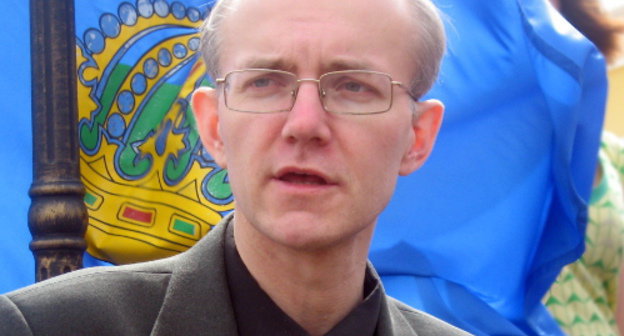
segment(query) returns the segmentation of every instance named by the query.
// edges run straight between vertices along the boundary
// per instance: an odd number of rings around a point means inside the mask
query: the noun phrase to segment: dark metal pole
[[[87,220],[87,211],[83,202],[84,188],[80,180],[77,131],[77,111],[76,88],[74,7],[74,0],[30,0],[32,84],[32,100],[34,180],[29,192],[32,200],[29,212],[29,226],[33,239],[30,245],[36,260],[36,280],[38,281],[77,269],[82,267],[82,256],[86,247],[84,236]]]

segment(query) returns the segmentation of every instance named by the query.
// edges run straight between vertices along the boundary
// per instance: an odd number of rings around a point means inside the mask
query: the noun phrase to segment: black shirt
[[[261,288],[245,266],[236,248],[233,233],[233,225],[228,225],[225,243],[225,263],[229,288],[239,335],[244,336],[280,335],[307,336],[307,332],[278,307],[272,300]],[[341,321],[328,332],[325,336],[354,335],[369,335],[374,336],[380,311],[382,295],[379,282],[367,268],[364,285],[363,301]]]

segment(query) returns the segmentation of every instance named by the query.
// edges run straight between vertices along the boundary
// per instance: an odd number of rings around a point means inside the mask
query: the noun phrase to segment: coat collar
[[[188,251],[169,259],[172,264],[172,270],[171,279],[158,316],[151,334],[153,336],[178,335],[237,335],[236,323],[225,272],[224,245],[227,226],[232,224],[233,213],[226,217],[207,235]],[[396,301],[386,296],[382,285],[382,299],[377,331],[377,336],[402,335],[417,335],[397,305]],[[379,278],[370,262],[368,266],[374,277]]]
[[[211,232],[186,252],[172,258],[173,268],[170,282],[158,317],[152,332],[152,336],[177,335],[237,335],[236,323],[228,289],[224,261],[224,237],[227,225],[229,225],[233,216],[229,215],[213,228]]]

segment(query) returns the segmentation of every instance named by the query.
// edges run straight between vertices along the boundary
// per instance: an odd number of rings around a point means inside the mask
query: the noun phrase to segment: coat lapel
[[[398,308],[396,300],[386,295],[385,291],[382,284],[382,297],[381,306],[376,335],[377,336],[409,335],[418,336],[418,333],[414,330],[409,322],[399,308]],[[370,262],[368,262],[368,269],[372,274],[375,277],[381,282],[379,276]]]
[[[187,252],[171,258],[174,264],[169,285],[151,335],[155,336],[174,335],[237,335],[236,323],[232,306],[225,272],[224,257],[224,246],[225,230],[231,219],[231,214],[220,223],[205,237]]]

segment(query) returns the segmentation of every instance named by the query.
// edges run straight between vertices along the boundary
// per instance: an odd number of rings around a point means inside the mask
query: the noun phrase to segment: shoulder
[[[223,272],[223,239],[226,225],[220,224],[194,246],[185,252],[169,258],[154,261],[123,266],[89,268],[68,273],[0,296],[0,335],[44,335],[48,336],[65,335],[149,335],[166,305],[166,298],[174,296],[179,301],[169,307],[169,311],[179,309],[175,314],[186,316],[192,308],[178,309],[190,297],[196,302],[204,303],[202,295],[207,296],[215,293],[223,295],[223,287],[225,283]],[[224,218],[225,224],[232,216]]]
[[[153,322],[156,318],[165,295],[171,274],[170,261],[158,261],[134,265],[114,267],[98,267],[81,270],[62,275],[0,296],[0,329],[3,335],[38,335],[89,334],[100,328],[110,331],[103,334],[114,334],[113,330],[122,332],[127,327],[148,334]],[[21,333],[17,330],[30,330],[31,333]],[[10,331],[4,329],[12,326]]]
[[[396,321],[399,319],[404,319],[414,332],[420,336],[452,336],[456,335],[461,336],[468,336],[470,334],[455,327],[433,316],[421,311],[415,309],[391,297],[386,296],[391,313],[395,315],[392,321]]]
[[[161,260],[124,266],[96,267],[79,270],[55,277],[39,283],[5,294],[11,299],[17,301],[24,299],[42,301],[57,297],[69,298],[73,296],[78,297],[96,295],[101,292],[106,292],[109,296],[119,294],[124,291],[131,290],[135,287],[140,287],[149,291],[167,282],[172,270],[172,261],[165,259]]]

